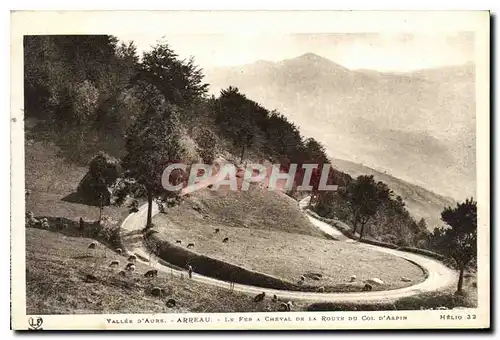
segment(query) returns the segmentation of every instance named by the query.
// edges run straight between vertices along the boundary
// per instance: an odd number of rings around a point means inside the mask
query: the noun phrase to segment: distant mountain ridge
[[[331,156],[369,165],[374,168],[386,170],[394,176],[455,199],[462,199],[468,196],[475,196],[475,64],[422,70],[406,73],[390,73],[371,70],[350,70],[328,59],[308,52],[299,57],[276,62],[260,61],[252,64],[234,67],[206,70],[206,79],[214,93],[231,85],[239,88],[242,92],[271,110],[276,109],[297,124],[306,138],[311,136],[323,143]]]

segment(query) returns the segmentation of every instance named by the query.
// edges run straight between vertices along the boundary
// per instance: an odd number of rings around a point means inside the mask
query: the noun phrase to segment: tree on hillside
[[[136,195],[143,195],[147,198],[148,210],[146,228],[151,227],[153,200],[166,201],[170,198],[178,196],[178,192],[167,191],[162,185],[162,174],[169,163],[182,161],[185,151],[181,142],[180,124],[176,107],[167,103],[162,94],[150,88],[150,93],[144,96],[147,101],[142,112],[129,130],[126,139],[126,146],[127,154],[121,162],[125,170],[125,177],[129,179],[129,188],[135,191]]]
[[[320,143],[313,138],[307,138],[304,143],[304,149],[305,157],[307,157],[307,162],[312,163],[322,164],[329,163],[328,158],[325,147]]]
[[[363,239],[364,229],[365,225],[373,218],[382,204],[389,199],[392,193],[387,186],[382,182],[376,183],[373,176],[374,175],[368,176],[361,175],[351,182],[346,191],[346,197],[353,215],[353,230],[356,234],[357,226],[360,225],[359,239]]]
[[[177,54],[165,43],[158,43],[150,52],[144,52],[137,79],[145,81],[156,86],[168,102],[175,105],[184,106],[190,103],[195,99],[206,94],[208,88],[208,84],[203,83],[203,74],[202,69],[195,65],[193,58],[186,60],[180,60]]]
[[[442,220],[448,224],[449,228],[440,228],[434,231],[434,235],[437,239],[437,246],[455,260],[459,268],[459,278],[457,286],[457,292],[461,293],[463,289],[463,279],[465,267],[474,259],[477,257],[477,202],[471,198],[462,203],[458,203],[455,208],[447,207],[442,211],[441,216]]]
[[[217,143],[215,134],[210,130],[206,128],[201,128],[195,136],[195,140],[198,144],[197,149],[198,153],[202,159],[205,164],[212,164],[215,158],[216,148]]]
[[[428,226],[427,227],[427,223],[424,218],[421,218],[417,224],[419,230],[427,230]]]
[[[240,162],[242,162],[246,150],[251,147],[258,132],[257,128],[255,111],[258,109],[258,105],[246,98],[244,94],[240,93],[238,89],[232,86],[222,90],[216,104],[216,122],[222,129],[226,137],[231,139],[240,151]]]
[[[289,122],[287,118],[275,110],[268,113],[264,122],[260,124],[260,127],[264,132],[267,139],[266,148],[266,152],[273,156],[281,157],[285,156],[293,163],[302,163],[303,149],[304,147],[302,137],[298,128],[295,124]]]
[[[91,161],[89,167],[89,171],[79,184],[77,191],[87,201],[98,206],[99,210],[99,224],[101,221],[103,208],[111,204],[112,188],[121,175],[122,171],[120,165],[117,160],[103,152],[99,152]]]
[[[309,202],[309,208],[315,203],[316,205],[319,204],[321,192],[319,191],[319,187],[323,171],[324,165],[330,163],[326,154],[324,146],[313,138],[307,138],[303,144],[304,146],[301,151],[302,152],[301,159],[301,163],[312,164],[316,164],[319,166],[312,170],[311,182],[312,189],[311,194],[311,198]],[[334,177],[334,173],[330,167],[328,175],[328,179],[327,183],[333,184]],[[299,171],[303,172],[303,168]]]

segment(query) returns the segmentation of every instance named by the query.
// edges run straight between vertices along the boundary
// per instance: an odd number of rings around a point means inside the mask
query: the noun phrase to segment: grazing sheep
[[[224,238],[222,242],[225,243],[226,243],[230,240],[229,239],[227,236],[226,238]]]
[[[254,302],[259,302],[264,300],[265,296],[265,292],[263,292],[259,294],[254,297]]]
[[[151,291],[151,295],[156,297],[160,297],[163,296],[161,288],[157,287],[153,287]]]
[[[126,276],[126,272],[124,271],[120,271],[119,274],[121,276]]]
[[[318,287],[317,291],[321,293],[324,293],[325,289],[322,285],[321,287]]]
[[[135,269],[135,264],[131,263],[128,263],[125,268],[125,270],[130,271],[134,271]]]
[[[95,282],[97,279],[97,277],[92,274],[87,274],[86,277],[86,281],[89,282]]]
[[[158,271],[156,270],[151,270],[147,271],[144,275],[146,277],[157,277],[158,275]]]
[[[215,231],[215,233],[219,233],[220,232],[220,228],[216,228]]]
[[[277,295],[273,295],[272,300],[272,302],[277,302],[278,300]]]
[[[178,244],[182,244],[181,240],[176,240],[176,242],[174,243]]]
[[[111,261],[109,268],[110,267],[119,266],[119,262],[118,260],[115,260]]]
[[[172,308],[170,307],[175,307],[176,305],[176,301],[173,299],[168,299],[166,303],[167,307]]]
[[[299,281],[298,280],[297,285],[303,285],[305,282],[305,278],[304,276],[300,276]]]
[[[350,278],[350,282],[355,282],[357,278],[356,275],[352,275]]]
[[[29,227],[34,227],[40,223],[40,221],[33,217],[28,217],[27,219],[26,226]]]
[[[120,257],[123,253],[123,250],[121,248],[117,248],[116,251],[116,253],[120,255]]]
[[[130,255],[128,259],[129,262],[136,262],[137,258],[135,255]]]
[[[187,248],[194,248],[195,244],[193,241],[191,244],[190,242],[187,246]]]
[[[367,283],[363,288],[363,291],[371,291],[373,287],[371,287],[373,286]]]

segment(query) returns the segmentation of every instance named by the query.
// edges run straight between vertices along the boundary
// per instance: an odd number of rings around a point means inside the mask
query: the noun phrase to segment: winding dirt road
[[[331,302],[392,302],[400,298],[412,296],[420,293],[436,291],[444,289],[455,284],[457,279],[457,273],[438,261],[424,256],[366,244],[349,240],[356,243],[361,248],[370,249],[394,255],[408,260],[425,269],[428,274],[427,278],[420,283],[409,287],[384,291],[337,293],[324,293],[310,292],[288,291],[271,289],[239,284],[234,284],[233,290],[254,295],[263,292],[270,295],[276,294],[281,299]],[[141,229],[145,226],[147,214],[147,205],[142,205],[138,212],[129,215],[122,223],[122,237],[123,245],[127,252],[145,258],[150,256],[144,245]],[[341,241],[347,241],[348,239],[333,227],[308,215],[312,223],[321,230],[337,238]],[[194,273],[192,279],[199,282],[229,289],[231,285],[227,282]],[[156,263],[155,268],[161,271],[178,276],[187,276],[186,272],[173,269]],[[153,215],[158,213],[157,205],[153,205]],[[302,200],[299,205],[304,206],[306,201]]]

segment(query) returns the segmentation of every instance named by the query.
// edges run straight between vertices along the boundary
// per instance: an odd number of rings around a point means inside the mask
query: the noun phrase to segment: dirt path
[[[234,290],[254,295],[263,292],[271,296],[275,294],[281,299],[333,302],[391,302],[403,297],[408,297],[421,293],[441,290],[455,284],[457,279],[457,273],[438,261],[424,256],[366,244],[358,243],[358,247],[370,249],[394,255],[410,261],[425,269],[428,274],[427,278],[422,282],[413,286],[399,289],[385,291],[338,293],[320,293],[276,290],[239,284],[234,284]],[[124,248],[130,253],[136,254],[144,258],[149,258],[149,254],[145,248],[141,231],[145,224],[147,213],[147,204],[140,207],[139,211],[128,216],[122,224],[122,239]],[[192,280],[229,289],[231,285],[227,282],[194,273]],[[309,216],[314,225],[324,231],[342,240],[348,239],[332,226]],[[187,276],[186,272],[173,269],[156,263],[156,269],[178,276]],[[155,204],[153,210],[153,215],[159,212]],[[342,239],[338,234],[344,237]]]

